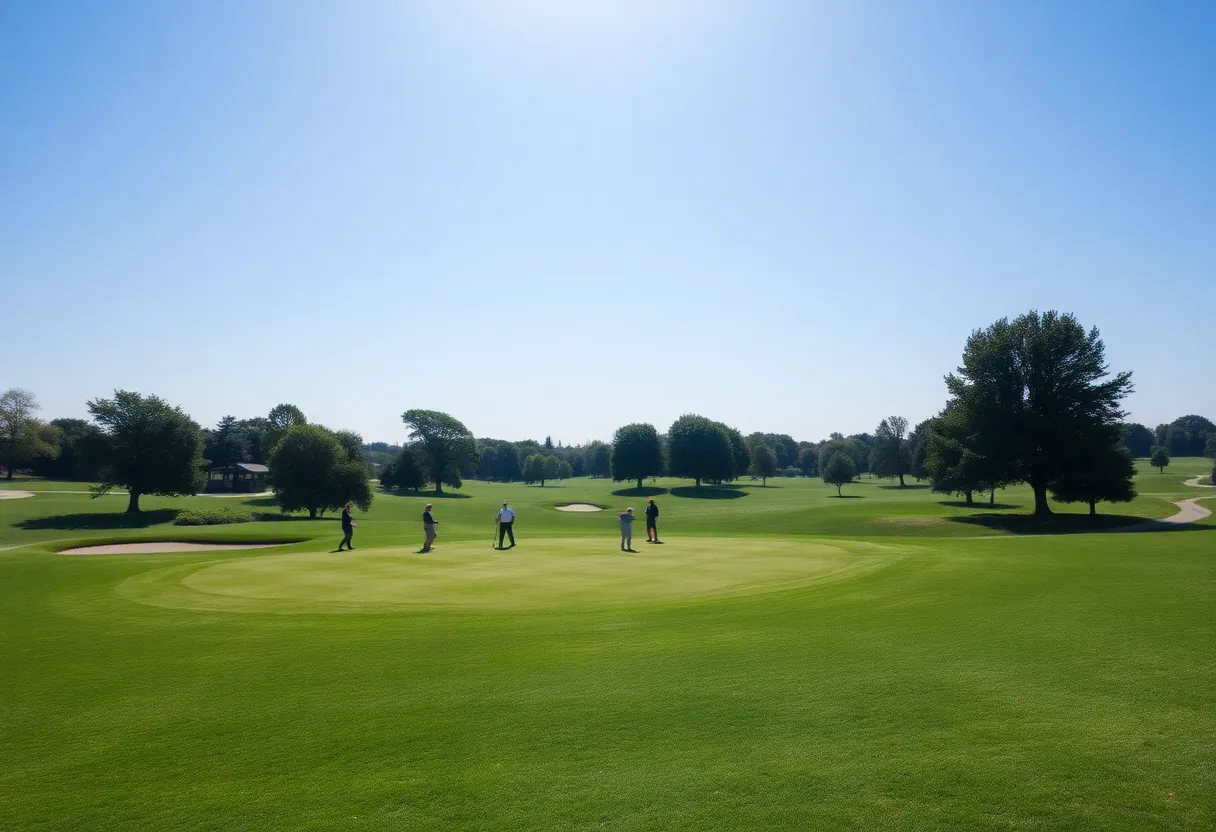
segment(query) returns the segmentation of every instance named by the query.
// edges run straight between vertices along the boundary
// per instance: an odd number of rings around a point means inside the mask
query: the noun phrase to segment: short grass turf
[[[646,498],[623,485],[580,479],[541,489],[470,482],[460,496],[433,500],[443,525],[436,553],[419,556],[421,497],[382,496],[358,524],[355,553],[335,555],[337,522],[292,520],[199,529],[171,526],[176,510],[215,504],[209,498],[149,499],[146,518],[124,518],[121,498],[90,499],[66,484],[13,483],[21,489],[59,491],[0,506],[0,829],[1060,829],[1211,829],[1216,820],[1216,526],[1210,519],[1186,531],[1109,532],[1074,513],[1049,534],[1025,517],[1030,495],[1020,488],[996,493],[996,507],[965,508],[922,489],[892,489],[882,480],[846,486],[844,501],[819,482],[779,480],[698,494],[677,481],[655,483],[667,545],[647,545],[639,522],[632,556],[619,551],[615,515]],[[53,554],[68,545],[126,539],[297,541],[279,548],[246,552],[77,557]],[[1170,500],[1207,495],[1180,482],[1208,470],[1203,460],[1176,460],[1164,475],[1142,470],[1139,500],[1116,510],[1129,523],[1170,514]],[[493,513],[505,497],[520,510],[517,549],[492,549]],[[554,503],[590,501],[612,509],[587,516],[557,512]],[[269,511],[257,497],[231,504]]]

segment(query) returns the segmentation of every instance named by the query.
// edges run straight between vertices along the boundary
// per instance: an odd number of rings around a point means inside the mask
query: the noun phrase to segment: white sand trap
[[[582,503],[574,503],[555,507],[560,511],[577,512],[593,512],[602,511],[603,509],[594,505]]]
[[[31,498],[35,496],[34,492],[21,490],[0,490],[0,500],[14,500],[16,499]]]
[[[286,545],[282,543],[246,544],[168,542],[140,542],[136,543],[115,544],[79,547],[61,551],[59,554],[68,555],[149,554],[159,553],[192,552],[230,550],[257,549]]]

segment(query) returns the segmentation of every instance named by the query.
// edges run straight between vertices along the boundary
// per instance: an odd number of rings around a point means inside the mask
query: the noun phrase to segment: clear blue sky
[[[1216,419],[1216,374],[1209,360],[1216,295],[1216,4],[1173,2],[713,0],[436,0],[46,3],[8,0],[0,8],[0,387],[25,386],[40,396],[43,417],[85,415],[85,401],[120,388],[159,394],[208,426],[224,415],[263,415],[278,402],[298,403],[314,422],[358,430],[369,440],[402,440],[401,412],[413,406],[451,411],[478,435],[583,442],[635,420],[665,427],[684,411],[807,440],[870,429],[892,412],[918,422],[938,410],[969,331],[1032,308],[1071,311],[1102,330],[1112,368],[1135,371],[1132,418],[1151,425],[1194,411]]]

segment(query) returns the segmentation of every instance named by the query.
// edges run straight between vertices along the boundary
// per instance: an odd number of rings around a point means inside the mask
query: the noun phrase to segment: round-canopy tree
[[[1159,467],[1159,472],[1163,473],[1165,467],[1170,464],[1170,457],[1168,449],[1165,446],[1159,445],[1152,448],[1150,456],[1150,464],[1154,467]]]
[[[947,375],[947,386],[952,398],[948,406],[958,408],[968,431],[966,445],[987,460],[987,465],[1005,481],[1025,480],[1035,493],[1035,515],[1050,515],[1047,493],[1053,484],[1072,474],[1076,438],[1110,426],[1122,426],[1121,401],[1133,390],[1130,371],[1109,377],[1102,340],[1096,327],[1086,332],[1071,314],[1029,312],[1011,322],[1003,318],[987,328],[973,332],[967,342],[957,374]]]
[[[703,480],[719,481],[729,479],[733,476],[735,463],[734,450],[726,429],[719,423],[698,415],[685,415],[676,420],[671,427],[668,436],[671,475],[694,479],[696,486],[700,486]]]
[[[750,452],[750,475],[762,479],[762,485],[766,486],[767,477],[775,476],[777,472],[777,460],[775,450],[763,442],[757,441],[752,444]]]
[[[442,494],[442,485],[445,483],[459,487],[462,481],[460,471],[465,467],[475,468],[479,460],[476,440],[472,433],[458,420],[443,412],[419,409],[412,409],[405,412],[402,418],[429,474],[435,485],[435,494]]]
[[[823,468],[822,477],[824,482],[837,487],[838,497],[841,496],[841,486],[850,483],[856,475],[856,470],[851,456],[843,451],[836,451],[827,459],[826,464]]]
[[[1118,426],[1108,426],[1085,437],[1080,437],[1073,447],[1073,461],[1051,487],[1054,498],[1061,502],[1083,502],[1088,504],[1090,517],[1096,516],[1096,503],[1100,501],[1117,502],[1129,502],[1137,496],[1133,484],[1135,466],[1123,442],[1122,429]]]
[[[367,477],[366,461],[361,452],[354,456],[338,435],[319,425],[296,425],[288,428],[275,446],[270,459],[270,483],[283,512],[307,510],[312,519],[328,510],[337,510],[350,500],[366,512],[372,501],[372,493]],[[355,434],[347,434],[347,445]]]
[[[638,489],[642,488],[643,480],[648,477],[661,475],[663,468],[662,449],[657,432],[653,425],[645,423],[633,423],[617,429],[614,435],[611,457],[611,468],[613,480],[618,481],[636,480]]]
[[[206,476],[203,469],[203,438],[199,426],[177,407],[172,407],[160,398],[126,391],[116,391],[113,399],[100,399],[88,402],[88,409],[101,430],[88,451],[96,463],[100,483],[92,489],[94,498],[107,493],[115,486],[125,486],[129,492],[128,513],[140,512],[139,501],[143,494],[174,496],[195,494],[205,486]]]

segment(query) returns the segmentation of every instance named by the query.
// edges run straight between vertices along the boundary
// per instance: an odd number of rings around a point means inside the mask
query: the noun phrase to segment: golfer
[[[425,535],[425,542],[422,551],[424,553],[431,551],[433,547],[432,545],[436,537],[438,521],[434,519],[431,511],[432,507],[432,503],[427,503],[422,516]]]
[[[498,548],[503,549],[504,536],[509,536],[511,548],[516,545],[515,539],[513,533],[513,523],[515,516],[514,510],[509,507],[508,501],[504,501],[501,508],[497,514],[497,520],[499,525],[498,540]]]
[[[344,507],[341,516],[341,526],[343,533],[343,538],[337,550],[342,552],[345,545],[349,550],[353,550],[352,538],[355,524],[352,518],[351,512],[353,503],[347,502]]]
[[[630,507],[618,517],[621,530],[621,550],[624,551],[632,552],[632,523],[634,519],[633,513],[634,509]]]
[[[660,543],[657,534],[657,519],[659,515],[659,510],[653,499],[650,499],[645,510],[647,541],[649,543]]]

